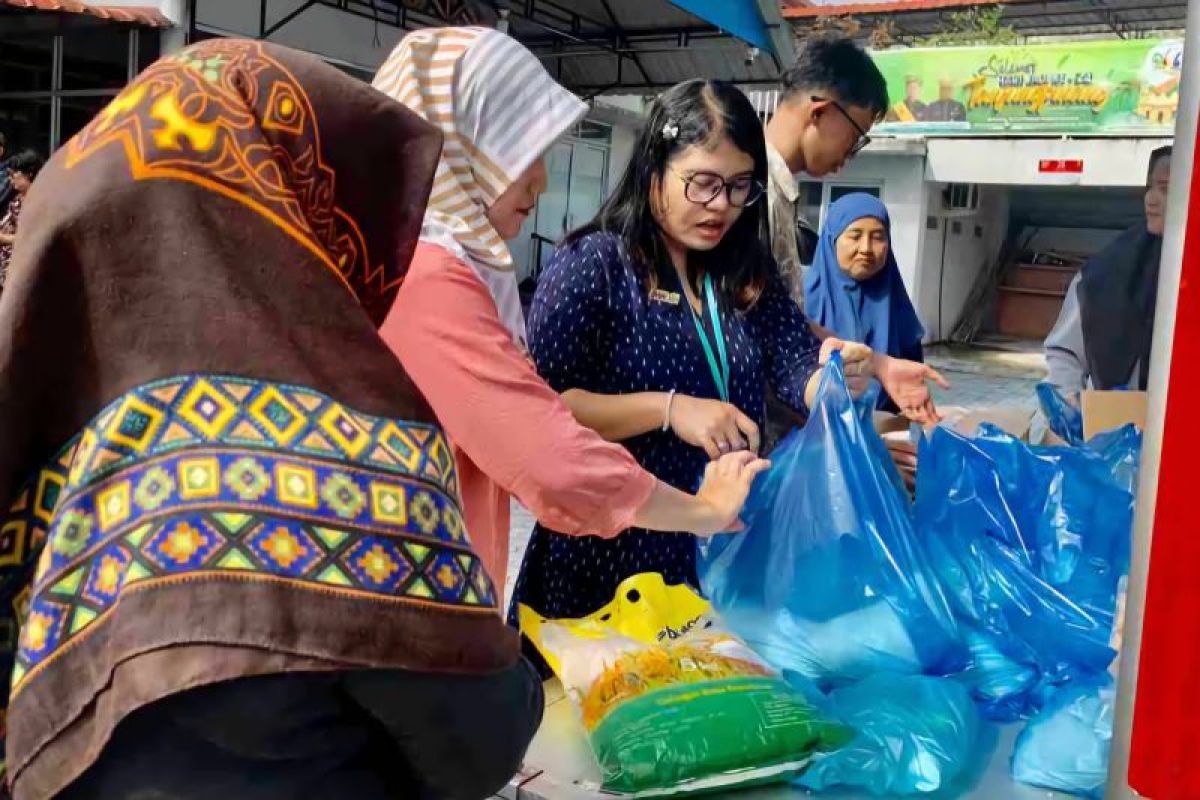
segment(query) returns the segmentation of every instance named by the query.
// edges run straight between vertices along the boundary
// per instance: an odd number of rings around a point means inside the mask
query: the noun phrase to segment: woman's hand
[[[821,365],[826,365],[835,351],[841,353],[847,386],[853,397],[860,397],[867,389],[874,374],[875,362],[873,351],[864,344],[846,341],[835,337],[828,337],[822,343],[818,359]]]
[[[770,462],[760,458],[747,450],[726,455],[706,466],[703,482],[695,497],[708,508],[707,519],[693,533],[705,537],[720,533],[741,530],[742,526],[738,518],[756,476],[770,467]]]
[[[875,354],[875,371],[885,391],[900,410],[902,414],[910,420],[924,426],[936,425],[941,419],[932,398],[927,382],[932,381],[945,390],[951,386],[937,371],[922,363],[893,358],[884,354]]]
[[[682,441],[704,450],[714,462],[725,454],[747,449],[756,453],[760,445],[760,433],[757,424],[731,404],[715,400],[676,395],[671,406],[669,422],[670,427]]]

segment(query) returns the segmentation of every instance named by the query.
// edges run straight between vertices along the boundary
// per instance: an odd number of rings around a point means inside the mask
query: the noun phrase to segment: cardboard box
[[[1033,422],[1034,412],[1017,406],[995,406],[968,410],[961,408],[945,407],[938,410],[945,416],[942,424],[965,436],[974,436],[979,426],[984,423],[992,424],[1009,434],[1023,441],[1028,441]]]
[[[1080,405],[1083,422],[1085,440],[1089,440],[1100,433],[1117,429],[1131,423],[1135,425],[1141,430],[1145,429],[1147,410],[1147,397],[1145,392],[1135,391],[1100,391],[1088,390],[1080,394]],[[1063,446],[1067,443],[1046,427],[1042,435],[1036,443],[1047,446]]]
[[[885,437],[889,434],[902,433],[907,433],[910,426],[910,421],[906,418],[900,415],[896,415],[883,411],[875,411],[873,419],[875,429],[880,435]]]
[[[1089,441],[1097,434],[1116,429],[1131,423],[1136,425],[1140,430],[1145,430],[1147,413],[1147,393],[1142,391],[1084,391],[1081,395],[1081,406],[1083,417],[1085,441]]]

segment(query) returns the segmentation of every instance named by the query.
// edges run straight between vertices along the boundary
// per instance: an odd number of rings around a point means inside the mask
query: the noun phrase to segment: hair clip
[[[664,125],[660,133],[665,141],[674,141],[679,134],[680,129],[678,124],[672,120],[668,120]]]

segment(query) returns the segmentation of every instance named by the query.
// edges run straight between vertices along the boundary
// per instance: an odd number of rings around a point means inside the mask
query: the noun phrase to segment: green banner
[[[892,103],[884,122],[874,128],[879,133],[955,135],[1006,134],[1053,134],[1170,135],[1175,122],[1183,57],[1183,43],[1175,40],[1114,40],[1042,45],[891,50],[872,54],[886,78]]]

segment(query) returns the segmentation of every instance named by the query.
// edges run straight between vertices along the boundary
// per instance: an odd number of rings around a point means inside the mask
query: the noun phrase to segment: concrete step
[[[1006,285],[1015,288],[1052,291],[1063,297],[1078,271],[1068,267],[1022,265],[1010,270],[1006,278]]]

